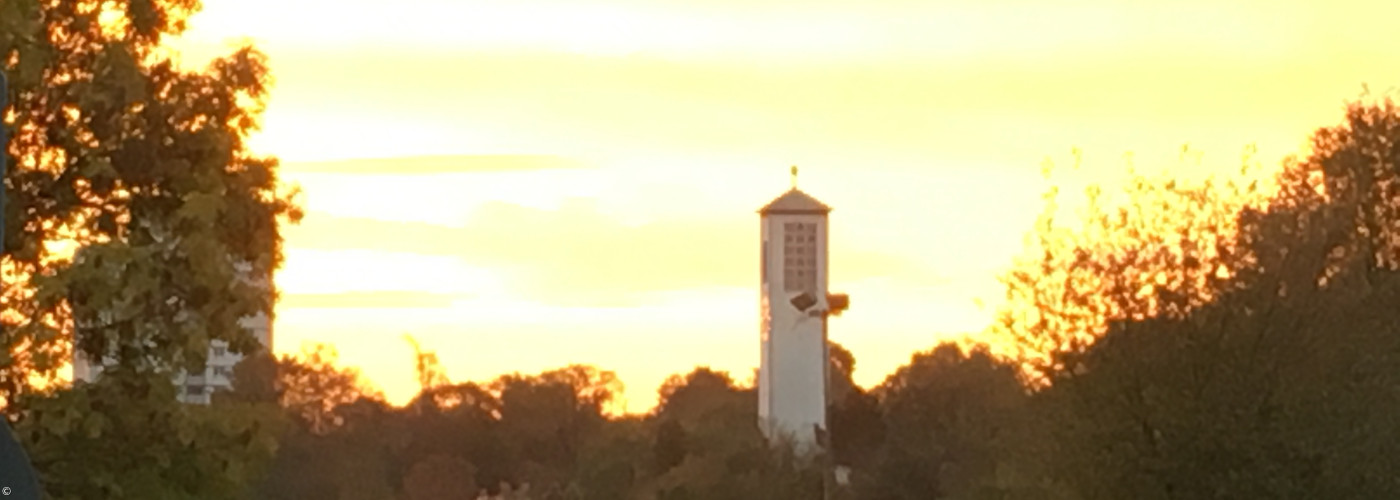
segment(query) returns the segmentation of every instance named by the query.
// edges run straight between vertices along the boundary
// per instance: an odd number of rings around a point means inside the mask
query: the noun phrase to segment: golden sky
[[[453,380],[484,380],[509,371],[533,372],[578,361],[617,371],[626,384],[629,410],[647,410],[663,377],[704,364],[747,378],[758,361],[758,208],[788,187],[787,166],[800,165],[802,188],[832,206],[832,288],[853,295],[852,310],[832,323],[832,336],[858,357],[857,381],[870,386],[940,338],[985,327],[1001,290],[995,278],[1017,251],[1039,207],[1044,159],[1068,164],[1071,147],[1084,150],[1083,180],[1110,180],[1129,151],[1143,169],[1173,167],[1184,142],[1205,155],[1194,173],[1238,169],[1244,146],[1255,143],[1266,166],[1299,149],[1312,128],[1337,122],[1344,99],[1400,85],[1400,30],[1391,29],[1400,4],[1296,1],[922,0],[681,0],[537,0],[497,2],[470,0],[208,0],[177,47],[195,62],[241,39],[252,39],[270,55],[276,84],[257,150],[283,157],[285,179],[303,186],[308,217],[286,232],[289,260],[276,279],[284,294],[275,329],[277,352],[296,353],[305,342],[330,342],[396,403],[411,397],[415,384],[407,332],[438,353]]]

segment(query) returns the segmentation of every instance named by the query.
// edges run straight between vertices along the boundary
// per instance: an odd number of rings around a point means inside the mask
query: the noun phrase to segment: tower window
[[[816,252],[816,225],[808,223],[785,223],[784,228],[785,237],[784,264],[784,290],[790,292],[816,291],[816,267],[817,263]]]

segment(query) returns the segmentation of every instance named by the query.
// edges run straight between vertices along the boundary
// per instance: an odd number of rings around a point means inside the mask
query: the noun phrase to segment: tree
[[[833,456],[836,462],[843,465],[862,464],[869,460],[883,439],[883,426],[877,398],[857,385],[853,379],[856,362],[853,354],[835,342],[829,342],[830,371],[828,424]]]
[[[342,406],[364,399],[378,400],[383,398],[377,392],[369,388],[360,380],[358,370],[335,367],[337,355],[333,348],[322,343],[306,347],[301,358],[285,357],[278,363],[275,389],[281,404],[294,418],[313,434],[325,434],[344,423],[344,417],[337,410]]]
[[[632,498],[644,480],[644,474],[651,468],[648,453],[651,447],[645,417],[622,416],[609,419],[600,430],[585,441],[573,482],[576,499],[585,500],[608,500]]]
[[[174,384],[166,377],[153,375],[143,383],[127,378],[103,378],[97,382],[23,400],[26,409],[15,430],[34,461],[48,495],[56,499],[103,498],[121,499],[172,498],[245,498],[250,484],[260,477],[272,459],[281,425],[274,406],[238,403],[209,407],[177,403]]]
[[[943,344],[930,351],[914,355],[909,364],[900,368],[875,390],[885,421],[885,439],[878,456],[856,485],[862,498],[884,499],[971,498],[984,489],[997,488],[996,476],[1008,449],[1025,443],[1006,441],[1009,429],[1022,424],[1019,420],[1028,397],[1017,377],[1018,369],[1013,365],[1000,362],[983,349],[965,353],[955,344]]]
[[[853,354],[838,343],[828,341],[828,357],[829,365],[828,376],[829,380],[828,387],[828,398],[830,404],[846,399],[851,393],[860,389],[853,379],[856,361]]]
[[[757,398],[754,391],[737,387],[727,372],[713,371],[706,367],[698,367],[684,377],[672,375],[659,389],[660,401],[653,415],[657,425],[655,441],[656,451],[665,458],[662,463],[676,461],[675,453],[682,450],[684,455],[703,455],[728,453],[757,433]]]
[[[685,459],[688,453],[687,437],[685,429],[678,419],[664,419],[657,428],[654,443],[652,448],[654,457],[654,468],[659,473],[664,473],[681,464]]]
[[[822,498],[822,470],[818,461],[795,454],[792,445],[771,446],[757,430],[755,414],[747,413],[748,426],[730,428],[733,434],[722,441],[707,443],[705,453],[688,456],[682,464],[651,480],[643,489],[643,497],[661,500],[723,498],[759,498],[779,500]],[[738,419],[725,419],[731,423]]]
[[[500,377],[490,385],[500,403],[500,429],[505,440],[519,455],[523,462],[525,480],[541,495],[549,496],[553,488],[564,487],[575,469],[586,437],[600,428],[606,420],[605,407],[622,389],[614,373],[586,366],[575,365],[531,376],[513,374]]]
[[[740,391],[728,373],[714,370],[707,367],[698,367],[685,376],[672,375],[665,380],[658,391],[659,399],[655,414],[669,420],[675,420],[694,425],[704,420],[708,413],[738,404],[744,393]]]
[[[834,402],[828,414],[832,452],[836,463],[847,466],[868,465],[884,440],[886,431],[882,416],[878,396],[858,388],[847,393],[843,399]]]
[[[421,393],[430,393],[434,388],[444,385],[450,384],[445,372],[439,361],[435,352],[425,351],[417,341],[411,335],[404,335],[405,339],[413,349],[415,357],[415,369],[418,379]]]
[[[1394,183],[1400,168],[1400,111],[1387,99],[1349,104],[1344,124],[1317,131],[1309,157],[1287,161],[1275,181],[1278,189],[1262,204],[1245,206],[1210,232],[1231,237],[1223,245],[1235,258],[1228,277],[1201,302],[1167,314],[1110,317],[1094,342],[1057,352],[1058,366],[1048,372],[1050,385],[1035,396],[1033,407],[1050,446],[1042,454],[1056,458],[1040,465],[1078,498],[1385,498],[1400,495],[1400,481],[1384,471],[1397,467],[1395,411],[1400,411],[1400,325],[1400,276],[1395,270],[1400,220]],[[1096,299],[1076,284],[1134,273],[1123,262],[1110,262],[1079,282],[1061,281],[1062,294],[1080,302],[1039,302],[1052,318],[1056,308]],[[1122,225],[1107,225],[1102,237],[1136,249],[1154,241],[1151,235]],[[1180,297],[1178,288],[1168,286],[1154,296]],[[1180,218],[1191,213],[1180,209],[1163,215]]]
[[[495,491],[502,482],[517,481],[520,476],[520,456],[508,444],[501,430],[501,403],[488,388],[468,382],[459,384],[440,386],[420,394],[403,409],[395,412],[386,428],[379,431],[388,437],[388,449],[397,470],[406,475],[411,471],[407,469],[424,458],[436,455],[459,457],[474,467],[474,483]]]
[[[736,386],[728,373],[698,367],[688,374],[670,376],[660,389],[660,404],[649,418],[651,430],[651,466],[646,468],[647,477],[638,482],[638,494],[643,498],[671,499],[692,498],[820,498],[821,476],[819,464],[805,457],[796,456],[789,445],[772,446],[757,427],[757,398],[754,390]]]
[[[393,498],[402,481],[395,473],[383,432],[389,427],[381,420],[369,425],[345,425],[325,435],[318,435],[298,429],[282,434],[276,459],[266,479],[259,484],[254,498],[263,498],[277,500],[325,499],[329,500],[350,499],[374,499]]]
[[[310,345],[305,348],[301,357],[284,356],[280,361],[265,355],[247,358],[235,367],[234,390],[220,400],[275,402],[293,425],[279,436],[280,445],[270,474],[258,484],[256,497],[274,499],[310,499],[383,498],[391,496],[400,482],[392,479],[389,446],[394,412],[377,393],[364,386],[356,370],[335,366],[335,351],[326,345]]]
[[[438,455],[433,455],[413,466],[404,480],[404,489],[409,500],[468,499],[474,499],[478,492],[474,479],[475,472],[470,464],[457,457]]]
[[[1164,319],[1119,323],[1083,357],[1084,374],[1059,380],[1042,395],[1047,419],[1055,420],[1061,477],[1089,498],[1160,498],[1223,496],[1234,498],[1325,497],[1334,498],[1382,498],[1400,493],[1400,484],[1382,470],[1396,466],[1394,437],[1400,429],[1389,416],[1400,410],[1400,399],[1393,393],[1400,364],[1392,360],[1400,353],[1400,318],[1389,305],[1400,299],[1400,282],[1395,275],[1375,279],[1364,294],[1336,287],[1292,289],[1281,297],[1274,286],[1229,295],[1181,320]],[[1286,271],[1316,278],[1316,266],[1295,266]]]
[[[1006,303],[998,312],[998,320],[990,332],[1000,345],[1011,346],[1009,354],[1022,360],[1040,382],[1051,373],[1068,369],[1061,356],[1083,351],[1102,335],[1109,322],[1118,319],[1140,319],[1159,316],[1179,317],[1235,286],[1234,275],[1249,265],[1250,257],[1235,245],[1238,215],[1243,209],[1261,204],[1265,195],[1247,155],[1238,177],[1190,182],[1169,176],[1150,178],[1133,170],[1119,197],[1108,196],[1100,185],[1089,185],[1079,227],[1062,224],[1058,187],[1053,187],[1045,194],[1046,206],[1029,237],[1026,251],[1001,278],[1007,289]]]
[[[245,139],[258,125],[268,89],[266,58],[246,46],[198,71],[181,71],[161,44],[165,37],[179,35],[196,7],[190,3],[119,0],[111,2],[49,2],[14,0],[0,6],[0,52],[12,58],[7,70],[12,87],[12,140],[8,151],[6,233],[0,237],[6,281],[0,363],[0,394],[8,403],[33,390],[33,381],[51,380],[72,350],[142,370],[202,369],[210,341],[223,340],[238,354],[256,350],[257,340],[238,324],[240,318],[272,310],[272,296],[263,282],[281,262],[279,221],[295,221],[300,215],[289,194],[279,189],[275,159],[251,154]]]
[[[1335,235],[1345,239],[1336,242],[1368,272],[1400,269],[1400,166],[1400,146],[1394,142],[1400,135],[1400,112],[1392,99],[1349,102],[1343,124],[1321,129],[1313,135],[1312,154],[1305,160],[1294,159],[1288,163],[1284,175],[1288,187],[1277,200],[1281,206],[1296,210],[1320,207],[1335,214],[1343,231]]]
[[[277,358],[265,349],[247,355],[237,362],[232,369],[231,390],[216,392],[214,396],[215,400],[230,399],[239,401],[260,402],[279,404],[281,400],[278,376],[281,367]]]

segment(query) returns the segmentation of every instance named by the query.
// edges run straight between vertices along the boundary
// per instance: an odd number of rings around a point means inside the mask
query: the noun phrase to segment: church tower
[[[791,438],[800,450],[815,451],[825,448],[828,374],[827,317],[843,311],[849,301],[845,295],[828,295],[828,214],[832,209],[796,187],[797,169],[792,167],[793,187],[760,210],[761,262],[760,312],[761,316],[761,359],[759,373],[759,426],[769,439]]]

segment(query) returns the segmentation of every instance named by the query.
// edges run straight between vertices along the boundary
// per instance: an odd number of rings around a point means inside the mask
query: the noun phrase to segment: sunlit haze
[[[295,354],[309,341],[334,344],[344,364],[357,367],[396,404],[417,391],[409,334],[439,355],[451,378],[462,382],[583,362],[616,371],[625,384],[628,411],[648,410],[664,377],[706,364],[746,381],[758,362],[759,207],[789,188],[788,166],[798,165],[801,188],[831,206],[831,289],[852,295],[852,309],[831,323],[831,337],[855,353],[857,381],[870,386],[938,340],[985,329],[1002,290],[995,277],[1011,262],[1040,207],[1045,159],[1068,166],[1073,147],[1084,151],[1083,176],[1105,180],[1122,169],[1127,151],[1141,169],[1176,168],[1183,143],[1203,153],[1197,173],[1238,170],[1245,147],[1254,143],[1265,166],[1301,149],[1312,127],[1337,122],[1343,101],[1362,93],[1362,83],[1400,82],[1399,4],[1349,8],[1304,1],[874,1],[866,2],[563,0],[513,2],[205,0],[186,37],[172,44],[193,64],[248,39],[269,54],[276,86],[255,149],[283,158],[283,179],[304,189],[305,221],[284,231],[288,246],[275,327],[275,350]]]

